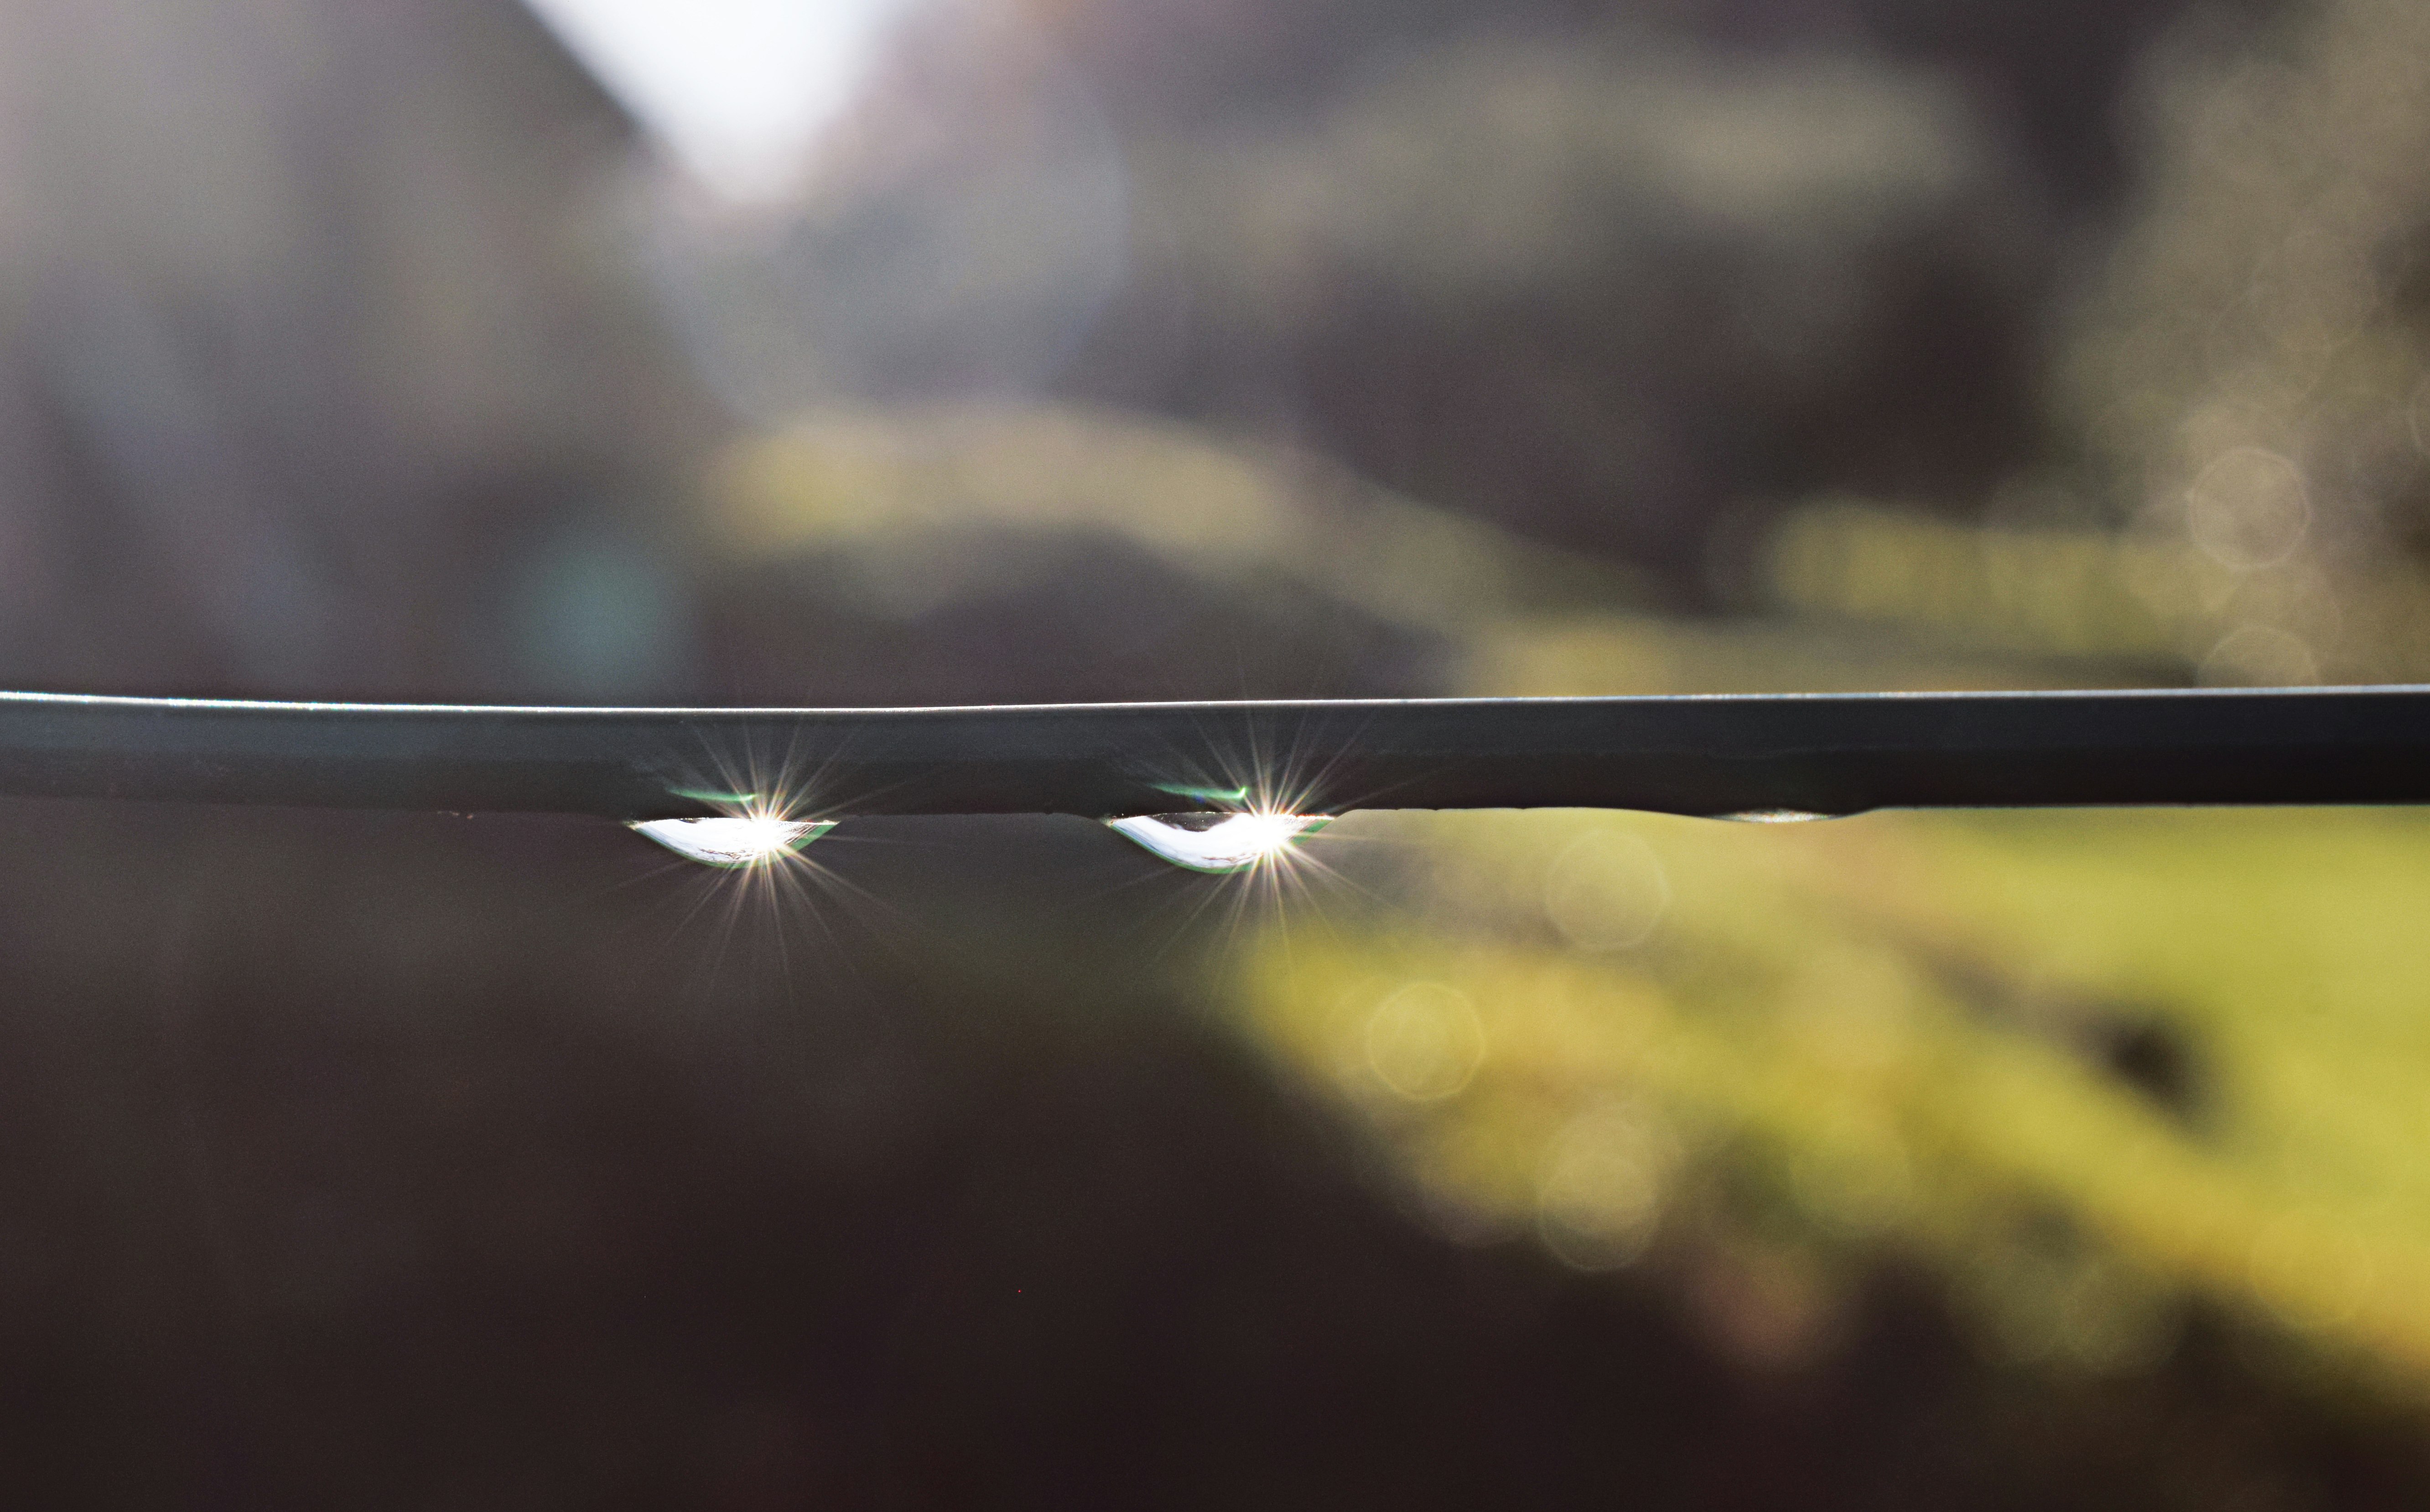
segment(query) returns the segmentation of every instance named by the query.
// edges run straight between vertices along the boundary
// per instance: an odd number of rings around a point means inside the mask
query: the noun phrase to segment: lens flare
[[[1247,871],[1280,857],[1296,840],[1333,822],[1330,816],[1245,811],[1130,816],[1105,821],[1113,829],[1167,861],[1192,871],[1220,874]]]
[[[741,816],[631,822],[629,827],[690,860],[711,866],[735,869],[765,866],[800,850],[835,827],[836,821],[791,821],[769,814],[748,814]]]

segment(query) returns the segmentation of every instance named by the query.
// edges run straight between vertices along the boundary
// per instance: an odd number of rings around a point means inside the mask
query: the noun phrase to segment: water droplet
[[[1768,808],[1738,812],[1717,816],[1728,822],[1771,824],[1789,824],[1822,822],[1842,816],[1786,808]]]
[[[785,854],[799,851],[835,827],[836,821],[791,821],[767,816],[634,821],[628,827],[691,860],[718,867],[740,868],[766,863]]]
[[[1294,841],[1331,823],[1332,817],[1240,812],[1198,812],[1150,816],[1131,816],[1105,821],[1109,826],[1161,857],[1188,869],[1211,873],[1244,871],[1288,849]]]

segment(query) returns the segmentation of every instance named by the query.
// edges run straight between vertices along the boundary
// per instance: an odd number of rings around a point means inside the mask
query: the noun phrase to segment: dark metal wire
[[[1616,807],[1703,815],[1781,809],[1835,815],[1880,807],[2430,803],[2430,687],[2339,689],[1093,705],[880,709],[618,709],[216,702],[0,693],[0,793],[458,811],[560,811],[632,819],[719,813],[747,793],[802,814],[1060,812],[1095,816],[1252,806],[1326,813],[1358,808]]]

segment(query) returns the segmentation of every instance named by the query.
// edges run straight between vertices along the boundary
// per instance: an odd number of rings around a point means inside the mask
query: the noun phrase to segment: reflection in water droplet
[[[1831,814],[1784,808],[1769,808],[1726,814],[1718,817],[1730,822],[1771,824],[1785,824],[1821,822],[1839,817]]]
[[[629,827],[689,859],[713,866],[735,868],[764,864],[788,853],[798,851],[835,827],[836,821],[791,821],[766,816],[648,820],[631,822]]]
[[[1244,786],[1224,787],[1157,784],[1157,790],[1203,803],[1243,803],[1250,797],[1250,789]]]
[[[1213,874],[1244,871],[1287,850],[1292,842],[1331,823],[1332,817],[1239,812],[1202,812],[1149,816],[1133,816],[1105,821],[1109,826],[1166,860],[1188,869]]]

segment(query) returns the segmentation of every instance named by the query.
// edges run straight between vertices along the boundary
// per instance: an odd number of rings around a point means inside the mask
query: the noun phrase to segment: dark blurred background
[[[2398,681],[2430,678],[2430,19],[2413,0],[0,0],[0,687],[54,691],[468,701],[785,705]],[[1191,877],[1081,820],[858,821],[790,864],[719,875],[590,822],[0,801],[0,1487],[26,1506],[2415,1506],[2430,1496],[2430,831],[2415,814],[1874,816],[1793,831],[1578,814],[1352,817],[1257,877]]]

